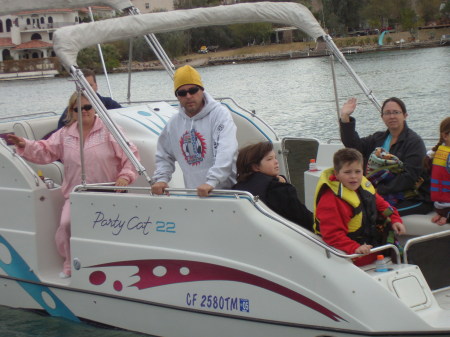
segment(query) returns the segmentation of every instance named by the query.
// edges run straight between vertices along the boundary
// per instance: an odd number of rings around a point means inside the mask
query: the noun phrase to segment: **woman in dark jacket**
[[[362,153],[366,166],[369,158],[375,149],[380,147],[389,153],[396,156],[402,163],[403,169],[391,179],[385,179],[374,184],[378,193],[388,200],[393,196],[401,197],[392,205],[397,208],[401,216],[412,214],[426,214],[432,210],[428,192],[429,178],[423,172],[422,164],[426,153],[425,144],[420,136],[407,126],[406,120],[408,115],[404,102],[398,98],[392,97],[385,100],[381,109],[381,117],[387,128],[387,131],[380,131],[365,137],[360,137],[356,131],[356,119],[350,116],[356,110],[356,98],[351,98],[344,104],[340,112],[340,129],[341,139],[345,147],[355,148]],[[403,192],[417,189],[417,186],[421,186],[415,197],[402,199]]]
[[[313,220],[312,213],[299,201],[295,187],[287,182],[285,177],[279,175],[279,167],[275,152],[273,150],[273,144],[269,142],[261,142],[242,148],[239,152],[237,160],[237,183],[232,189],[247,191],[258,197],[270,208],[285,218],[309,230],[312,230]]]

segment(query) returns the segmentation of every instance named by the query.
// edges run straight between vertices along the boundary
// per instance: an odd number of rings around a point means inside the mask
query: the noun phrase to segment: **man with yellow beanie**
[[[177,69],[174,75],[174,88],[175,94],[180,104],[178,113],[171,118],[161,133],[158,140],[156,158],[156,169],[153,177],[152,194],[163,194],[170,180],[175,169],[175,161],[178,162],[183,172],[185,188],[196,189],[199,196],[206,197],[214,188],[223,189],[231,188],[236,182],[236,162],[238,145],[236,137],[236,127],[229,111],[221,104],[213,99],[205,90],[199,73],[192,66],[187,65]]]

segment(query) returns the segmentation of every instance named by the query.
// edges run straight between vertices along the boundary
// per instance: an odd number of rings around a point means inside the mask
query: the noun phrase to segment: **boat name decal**
[[[128,218],[121,218],[119,213],[116,217],[111,217],[105,216],[104,212],[98,211],[95,213],[95,217],[92,223],[92,228],[101,227],[111,228],[112,234],[116,236],[122,233],[122,230],[125,229],[129,231],[141,231],[143,235],[149,235],[152,229],[158,232],[172,233],[176,233],[176,223],[169,221],[163,221],[159,220],[154,222],[154,223],[150,220],[150,215],[146,219],[135,216]]]

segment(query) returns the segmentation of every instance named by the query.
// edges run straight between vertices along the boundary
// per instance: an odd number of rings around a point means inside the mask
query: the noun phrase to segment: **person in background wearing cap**
[[[156,158],[156,168],[153,178],[152,193],[160,195],[164,193],[175,169],[175,161],[178,161],[184,176],[185,187],[189,189],[197,189],[197,194],[202,197],[206,197],[215,188],[224,189],[231,188],[236,182],[236,164],[238,145],[236,135],[236,127],[229,111],[205,91],[200,75],[195,69],[187,65],[177,69],[174,75],[174,86],[175,94],[180,103],[179,112],[171,118],[161,133],[158,140]]]

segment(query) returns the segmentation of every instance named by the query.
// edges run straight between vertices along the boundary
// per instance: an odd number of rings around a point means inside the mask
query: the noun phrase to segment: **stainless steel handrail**
[[[148,175],[145,168],[136,157],[129,147],[129,143],[115,123],[109,115],[106,108],[84,76],[81,70],[73,66],[69,69],[72,76],[76,82],[77,86],[88,99],[95,108],[95,111],[124,152],[139,174],[144,176],[151,185],[151,179]]]
[[[234,190],[219,190],[213,190],[209,197],[220,196],[229,196],[237,199],[243,197],[251,202],[258,210],[266,216],[274,220],[279,222],[322,248],[325,249],[328,259],[331,254],[343,258],[358,258],[366,254],[348,254],[342,253],[311,235],[304,229],[296,225],[290,224],[283,218],[277,215],[270,213],[257,202],[258,198],[246,191]],[[149,188],[123,186],[119,188],[116,186],[110,186],[114,183],[104,183],[102,184],[89,184],[76,186],[73,191],[76,192],[88,190],[103,189],[114,190],[118,189],[123,190],[149,190]],[[170,195],[178,194],[190,197],[197,197],[197,189],[172,188],[168,188],[163,196],[170,197]],[[401,261],[399,249],[395,245],[388,244],[371,249],[369,254],[388,249],[394,249],[398,261]]]
[[[342,142],[340,138],[329,138],[326,142],[326,144],[331,144],[333,142]],[[430,137],[421,137],[423,141],[432,141],[437,142],[438,140],[438,138]]]
[[[8,152],[10,152],[13,157],[17,158],[20,163],[26,168],[33,177],[35,182],[35,186],[39,186],[40,179],[36,173],[34,171],[21,156],[18,155],[14,149],[9,147],[6,142],[3,138],[0,138],[0,144],[4,147],[5,147]]]
[[[226,190],[213,190],[213,194],[225,195],[234,196],[237,198],[240,196],[244,196],[262,213],[268,217],[279,222],[285,226],[293,230],[304,237],[316,244],[320,246],[326,250],[328,256],[330,253],[339,257],[346,258],[354,258],[362,256],[366,254],[348,254],[342,253],[338,251],[324,243],[312,236],[303,229],[297,225],[293,225],[289,223],[283,218],[277,215],[268,212],[257,202],[258,198],[256,198],[250,193],[245,191],[233,190],[234,191]],[[401,261],[400,257],[400,253],[397,247],[391,244],[381,246],[377,247],[370,250],[370,253],[381,251],[387,249],[393,249],[395,252],[397,257],[397,261]],[[168,192],[174,192],[197,193],[196,189],[167,189]]]
[[[18,115],[10,116],[0,117],[0,122],[6,121],[10,121],[12,122],[21,120],[25,119],[29,119],[31,117],[45,117],[45,115],[51,115],[48,117],[59,115],[59,114],[53,111],[49,111],[47,112],[43,112],[33,113],[22,115],[16,116]]]
[[[273,128],[257,115],[256,116],[256,112],[254,111],[249,110],[243,107],[234,100],[233,98],[229,97],[219,97],[214,99],[222,102],[224,100],[229,100],[233,102],[237,107],[246,112],[250,114],[260,122],[272,132],[276,140],[279,140],[279,138],[276,132]]]
[[[230,100],[235,106],[249,114],[253,118],[255,118],[268,129],[272,132],[273,135],[276,140],[280,140],[274,128],[272,127],[256,114],[255,111],[250,110],[237,103],[236,100],[231,97],[214,97],[214,99],[218,101],[226,104],[225,100]],[[178,100],[174,99],[167,99],[163,100],[157,100],[159,101],[151,100],[141,100],[124,102],[120,102],[122,105],[122,103],[127,105],[134,104],[143,104],[156,103],[165,102],[171,104],[179,104]]]
[[[326,34],[328,35],[323,36],[328,48],[336,57],[343,66],[361,89],[369,100],[371,101],[378,111],[381,111],[381,105],[374,95],[371,89],[370,90],[356,73],[350,66],[342,53],[339,49],[335,44],[330,35]]]
[[[437,238],[443,237],[450,236],[450,230],[446,230],[441,232],[429,234],[414,238],[408,240],[405,245],[403,254],[404,262],[406,265],[408,262],[408,255],[407,253],[409,248],[415,244]],[[444,258],[446,257],[442,257],[440,258]]]
[[[144,35],[144,38],[152,50],[171,78],[173,79],[175,68],[174,64],[171,61],[165,50],[162,48],[154,33]],[[140,10],[136,7],[133,6],[127,9],[130,15],[140,15]]]

